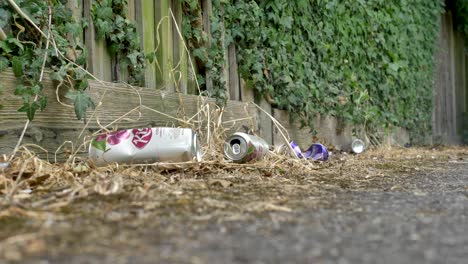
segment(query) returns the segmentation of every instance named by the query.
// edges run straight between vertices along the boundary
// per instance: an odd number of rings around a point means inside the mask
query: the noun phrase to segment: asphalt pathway
[[[304,197],[302,204],[291,212],[273,211],[248,220],[218,221],[214,220],[195,227],[188,221],[170,222],[170,220],[154,219],[160,222],[155,229],[150,223],[135,227],[137,246],[126,240],[120,241],[120,250],[109,246],[106,252],[95,255],[78,251],[51,256],[45,255],[28,259],[23,259],[22,263],[338,263],[342,264],[351,263],[468,263],[468,161],[436,164],[439,169],[419,172],[408,177],[403,177],[401,182],[376,189],[354,189],[338,188],[330,191],[322,197]],[[99,239],[94,239],[85,243],[95,243],[106,249],[105,242],[100,243]],[[119,234],[111,235],[118,240]],[[131,250],[125,251],[126,246]]]

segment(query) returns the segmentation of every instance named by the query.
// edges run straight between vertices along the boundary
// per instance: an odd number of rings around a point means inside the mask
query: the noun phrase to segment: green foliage
[[[217,104],[224,105],[227,99],[226,82],[223,70],[225,63],[224,50],[226,50],[223,40],[223,31],[224,27],[223,22],[224,13],[221,7],[221,0],[212,0],[213,10],[215,10],[210,18],[211,34],[211,38],[212,38],[208,52],[208,61],[207,66],[210,78],[211,78],[213,87],[210,96],[217,98]]]
[[[121,69],[127,69],[131,78],[130,83],[139,85],[143,85],[145,64],[145,54],[140,50],[139,38],[137,33],[135,24],[127,18],[127,0],[102,0],[100,1],[93,1],[92,10],[92,15],[94,24],[98,38],[106,40],[111,56],[117,56]]]
[[[454,22],[458,30],[464,34],[465,38],[467,38],[468,36],[468,0],[454,0],[452,3],[453,6],[449,6],[453,11],[454,9]]]
[[[188,43],[188,47],[197,63],[199,70],[202,74],[208,73],[212,82],[212,87],[208,95],[216,98],[218,104],[222,105],[227,101],[226,82],[223,72],[223,68],[225,63],[224,51],[227,47],[223,41],[223,22],[224,14],[221,7],[222,5],[222,0],[212,0],[213,13],[210,17],[210,28],[211,42],[208,41],[207,33],[203,31],[200,2],[197,0],[183,0],[182,3],[183,10],[182,33]],[[205,83],[205,78],[201,75],[197,75],[198,83],[202,86],[202,90],[206,90]]]
[[[207,34],[203,30],[200,1],[196,0],[182,0],[181,2],[183,11],[182,22],[182,34],[187,43],[188,48],[191,52],[192,56],[196,63],[198,67],[200,72],[202,72],[205,66],[208,61],[208,56],[206,44],[208,40]],[[197,80],[203,90],[205,82],[203,75],[197,75]]]
[[[434,46],[437,38],[439,17],[443,7],[440,0],[389,1],[381,0],[353,1],[325,0],[290,0],[258,1],[222,1],[223,9],[214,7],[215,17],[223,17],[226,28],[226,44],[233,42],[238,46],[238,61],[240,73],[250,87],[261,94],[271,96],[278,107],[300,115],[305,124],[311,124],[316,114],[329,114],[356,123],[365,124],[369,128],[398,126],[430,133],[430,118],[432,103],[433,71],[434,67],[433,56]]]
[[[77,116],[78,120],[81,120],[82,118],[86,118],[86,109],[90,108],[94,109],[95,105],[87,93],[77,90],[79,91],[69,91],[66,95],[67,98],[71,99],[74,103],[74,107],[76,116]]]
[[[7,32],[7,39],[0,42],[0,71],[12,66],[14,73],[18,80],[18,84],[15,90],[15,94],[23,98],[23,106],[17,111],[26,113],[28,119],[32,120],[38,110],[44,110],[47,104],[47,97],[43,92],[40,76],[45,57],[45,66],[51,70],[53,79],[60,81],[65,88],[84,90],[87,88],[87,76],[76,64],[83,65],[86,61],[86,53],[82,44],[76,41],[82,34],[82,26],[74,20],[70,9],[66,7],[66,1],[53,1],[52,12],[52,27],[51,34],[57,46],[59,52],[66,55],[67,59],[61,57],[51,44],[46,50],[46,39],[12,9],[6,1],[1,1],[0,6],[0,26]],[[49,19],[49,6],[47,1],[31,0],[32,1],[18,0],[14,2],[41,28],[46,31]]]

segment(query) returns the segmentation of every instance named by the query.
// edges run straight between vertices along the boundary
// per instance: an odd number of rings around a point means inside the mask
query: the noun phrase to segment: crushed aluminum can
[[[224,145],[224,153],[225,157],[237,163],[244,163],[252,161],[256,161],[261,159],[267,154],[269,150],[269,146],[267,142],[263,139],[259,137],[241,132],[236,132],[226,139]]]
[[[358,139],[354,139],[351,144],[351,148],[352,152],[353,152],[357,154],[362,153],[365,149],[365,144],[362,140]]]
[[[300,148],[296,142],[292,141],[291,140],[290,145],[291,147],[299,158],[312,159],[314,160],[325,161],[329,158],[329,153],[326,147],[323,145],[319,143],[315,143],[310,146],[305,152],[302,152]]]
[[[100,135],[93,139],[89,147],[89,158],[99,166],[114,162],[121,163],[143,163],[166,162],[201,161],[201,153],[197,134],[193,130],[184,128],[156,127],[154,128],[128,129]]]

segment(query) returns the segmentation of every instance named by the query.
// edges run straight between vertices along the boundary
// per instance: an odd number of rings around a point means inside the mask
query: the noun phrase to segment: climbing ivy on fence
[[[314,0],[300,0],[296,1],[279,0],[275,1],[231,1],[225,3],[225,21],[230,42],[235,42],[238,46],[239,71],[250,87],[261,93],[272,97],[277,106],[302,116],[308,125],[317,114],[328,114],[371,127],[399,126],[429,132],[432,100],[433,74],[433,54],[439,27],[439,19],[442,9],[442,2],[438,0],[393,1],[375,0],[362,1]]]
[[[53,0],[49,1],[29,0],[15,0],[16,5],[40,28],[47,34],[49,18],[49,7],[51,11],[51,39],[55,45],[46,45],[46,38],[28,22],[6,1],[0,2],[0,29],[6,33],[6,39],[0,40],[0,71],[10,67],[19,81],[14,94],[23,97],[23,105],[18,111],[25,112],[29,120],[33,120],[36,112],[45,109],[48,99],[44,92],[40,79],[44,58],[46,59],[44,66],[50,72],[50,78],[58,83],[61,88],[68,89],[66,97],[73,101],[75,112],[78,119],[85,118],[87,108],[94,108],[94,104],[86,91],[89,77],[85,70],[87,53],[83,43],[83,28],[88,26],[86,21],[76,21],[71,10],[67,6],[67,0]],[[126,18],[128,4],[126,0],[102,0],[93,2],[92,11],[93,21],[96,29],[97,37],[106,40],[110,54],[117,59],[121,68],[129,70],[130,83],[141,85],[143,81],[146,56],[140,51],[139,40],[134,23]]]
[[[357,1],[322,0],[232,1],[214,0],[213,5],[212,26],[211,33],[215,32],[220,23],[216,20],[222,18],[226,28],[225,43],[214,40],[207,53],[203,44],[193,48],[194,55],[208,62],[206,66],[209,71],[220,76],[224,61],[216,57],[222,53],[211,52],[215,45],[227,47],[231,42],[237,45],[239,70],[247,85],[260,94],[273,99],[275,106],[301,116],[304,124],[311,124],[317,114],[329,114],[359,124],[365,124],[369,128],[400,126],[422,133],[430,131],[434,61],[433,56],[443,4],[440,0],[391,1],[379,0]],[[196,39],[197,43],[205,40],[205,36],[198,30],[193,31],[187,30],[184,36],[188,39]],[[199,8],[197,0],[184,0],[185,6],[193,7],[191,12]],[[222,80],[214,85],[214,89],[224,89]],[[193,15],[190,24],[197,20]]]
[[[223,72],[223,68],[225,63],[224,52],[226,49],[223,32],[224,28],[224,22],[223,1],[217,0],[212,0],[213,13],[210,17],[210,33],[203,31],[202,16],[202,12],[199,0],[182,0],[183,14],[182,34],[188,43],[188,46],[197,63],[199,72],[197,76],[199,83],[208,95],[217,99],[217,103],[221,105],[225,103],[227,99],[226,82]],[[204,73],[207,73],[212,83],[212,88],[209,90],[206,89]],[[211,41],[209,41],[208,33],[210,36]]]
[[[112,56],[117,58],[120,68],[128,70],[131,84],[143,85],[145,64],[145,54],[141,51],[135,23],[127,18],[127,10],[128,4],[127,0],[102,0],[100,1],[93,1],[91,12],[98,39],[105,39],[108,46],[108,50]]]
[[[468,37],[468,0],[453,0],[455,1],[451,2],[452,6],[449,7],[454,10],[454,22],[458,30],[464,34],[466,40]]]
[[[66,1],[38,1],[15,0],[16,3],[45,34],[47,34],[49,18],[49,2],[52,14],[50,39],[56,44],[47,46],[46,38],[14,10],[7,1],[0,1],[0,27],[6,34],[6,39],[0,41],[0,72],[10,66],[18,80],[18,84],[15,91],[15,95],[21,96],[23,100],[23,105],[18,111],[25,112],[29,120],[33,119],[37,111],[45,109],[48,99],[44,93],[40,76],[43,63],[46,57],[45,66],[51,72],[50,77],[58,82],[64,87],[70,88],[67,95],[74,103],[78,119],[85,117],[86,108],[94,106],[85,90],[88,86],[88,78],[86,74],[78,65],[84,66],[86,62],[86,52],[84,46],[79,40],[82,35],[82,25],[79,21],[75,21],[71,10],[66,7]]]

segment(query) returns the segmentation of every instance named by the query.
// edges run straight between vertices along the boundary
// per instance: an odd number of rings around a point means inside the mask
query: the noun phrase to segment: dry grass
[[[251,164],[235,164],[222,160],[220,153],[212,155],[212,160],[199,163],[188,163],[144,165],[112,165],[105,167],[94,167],[89,163],[83,162],[75,164],[53,164],[40,159],[26,151],[14,159],[8,169],[0,172],[1,209],[0,216],[0,256],[12,260],[20,260],[24,257],[45,254],[59,254],[64,250],[72,251],[80,250],[91,254],[104,249],[91,242],[85,247],[83,242],[101,239],[122,250],[123,245],[113,242],[115,238],[111,228],[116,224],[133,228],[120,230],[127,240],[138,244],[141,226],[159,228],[167,221],[168,234],[181,235],[172,225],[186,223],[193,228],[208,222],[227,223],[234,221],[249,221],[257,217],[270,216],[280,223],[286,221],[294,221],[294,217],[288,217],[298,208],[333,207],[332,200],[321,198],[343,190],[357,190],[380,191],[389,190],[406,191],[405,179],[416,173],[438,170],[438,164],[450,162],[468,162],[468,149],[459,147],[401,149],[401,148],[383,147],[366,151],[363,155],[333,154],[328,162],[309,162],[288,157],[272,155],[262,161]],[[47,244],[61,241],[52,248]],[[133,250],[126,243],[125,250]]]
[[[460,147],[421,148],[408,148],[382,147],[369,150],[360,155],[354,155],[343,153],[333,154],[327,162],[310,162],[272,153],[262,161],[248,164],[236,164],[224,159],[218,149],[210,152],[211,160],[201,162],[165,163],[134,165],[123,165],[115,164],[104,167],[96,167],[91,163],[84,162],[76,163],[53,164],[40,159],[26,150],[19,156],[13,159],[10,167],[0,172],[0,188],[3,206],[20,205],[24,207],[47,209],[64,207],[76,200],[92,194],[109,195],[125,192],[126,188],[130,189],[133,195],[144,196],[149,189],[157,188],[162,190],[159,195],[175,192],[182,184],[186,187],[203,185],[205,189],[207,184],[226,188],[235,184],[250,182],[250,184],[280,187],[295,184],[312,188],[321,188],[323,182],[335,182],[340,184],[344,182],[354,185],[358,182],[370,182],[389,173],[434,169],[433,165],[438,161],[453,162],[467,162],[468,149]]]

